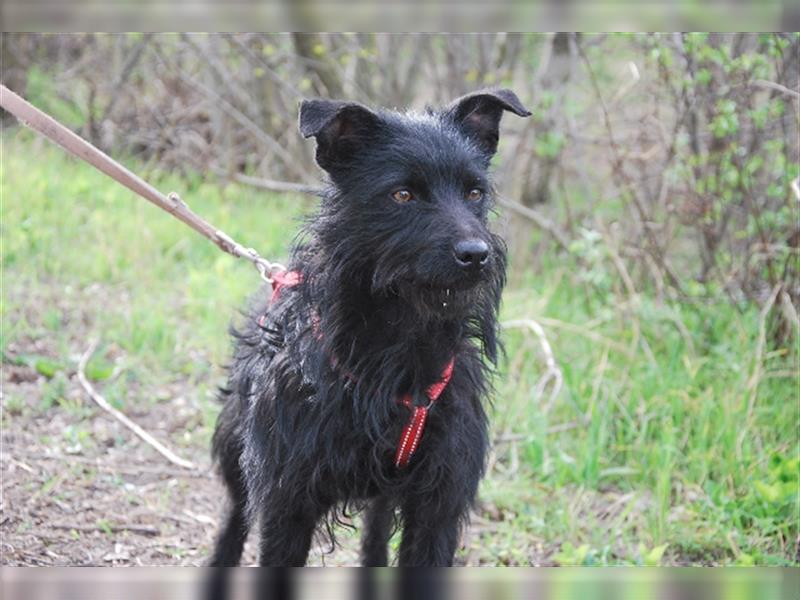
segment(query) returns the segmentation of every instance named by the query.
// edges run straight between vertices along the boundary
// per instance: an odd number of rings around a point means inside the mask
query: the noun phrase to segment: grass
[[[723,300],[707,304],[659,302],[648,292],[626,297],[611,260],[600,258],[589,267],[568,255],[545,256],[535,273],[517,267],[504,297],[503,320],[533,318],[543,325],[563,377],[563,387],[551,407],[533,392],[545,368],[538,338],[518,329],[506,332],[507,355],[497,379],[493,413],[495,434],[501,438],[481,492],[481,507],[463,554],[473,563],[522,564],[797,564],[798,512],[798,375],[796,347],[757,349],[762,320],[755,305],[739,312]],[[192,443],[202,447],[208,439],[218,408],[212,398],[230,347],[225,330],[246,296],[259,285],[253,266],[223,254],[210,243],[102,175],[25,132],[9,130],[2,141],[3,332],[0,341],[5,363],[26,362],[49,379],[36,411],[65,411],[81,419],[81,406],[64,399],[64,371],[73,366],[92,337],[102,340],[92,378],[108,381],[103,393],[123,411],[171,401],[171,384],[189,389],[199,416],[189,425]],[[271,259],[284,258],[301,216],[314,208],[314,199],[288,195],[272,195],[235,185],[224,187],[152,172],[142,174],[163,191],[177,190],[199,214]],[[4,427],[13,427],[24,407],[14,395],[5,396]],[[91,443],[79,429],[64,432],[75,443]],[[24,356],[9,349],[34,348]]]

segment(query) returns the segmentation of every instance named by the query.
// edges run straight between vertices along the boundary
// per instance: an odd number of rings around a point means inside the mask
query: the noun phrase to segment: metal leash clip
[[[264,281],[269,284],[272,284],[274,280],[272,275],[278,272],[285,272],[287,269],[282,263],[272,262],[262,257],[252,248],[248,248],[247,251],[259,274]]]

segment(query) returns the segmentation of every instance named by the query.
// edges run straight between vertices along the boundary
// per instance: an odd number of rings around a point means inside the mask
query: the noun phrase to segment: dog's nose
[[[466,239],[458,242],[454,248],[454,253],[456,261],[460,267],[467,269],[477,269],[481,268],[488,262],[489,254],[489,248],[487,243],[479,239]]]

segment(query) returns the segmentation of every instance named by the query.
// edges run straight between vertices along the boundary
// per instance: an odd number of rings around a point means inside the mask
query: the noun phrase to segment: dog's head
[[[464,312],[484,290],[496,290],[497,295],[504,279],[505,249],[501,239],[489,231],[487,220],[493,201],[493,189],[489,175],[489,164],[497,149],[501,117],[506,110],[522,117],[531,115],[511,90],[484,90],[461,97],[442,109],[418,113],[372,110],[358,103],[323,100],[305,100],[300,106],[300,132],[306,137],[316,137],[316,161],[329,175],[333,190],[325,199],[321,216],[314,228],[329,260],[345,266],[354,277],[367,276],[374,294],[395,294],[426,311],[441,314]]]

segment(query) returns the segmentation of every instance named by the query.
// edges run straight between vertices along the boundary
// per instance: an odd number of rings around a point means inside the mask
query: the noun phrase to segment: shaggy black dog
[[[233,501],[210,564],[218,566],[237,565],[251,523],[260,523],[260,564],[267,566],[305,565],[314,533],[323,524],[327,532],[346,515],[364,508],[363,565],[387,565],[387,544],[397,522],[403,527],[398,563],[403,566],[450,565],[483,471],[487,446],[487,418],[484,408],[489,371],[497,356],[496,317],[505,275],[505,243],[486,226],[494,195],[487,170],[497,147],[499,123],[504,110],[526,117],[530,114],[510,90],[487,90],[463,96],[445,108],[418,114],[371,110],[357,103],[321,100],[303,101],[300,110],[300,132],[317,141],[316,160],[330,177],[319,211],[307,224],[292,254],[290,271],[277,275],[272,299],[266,290],[259,293],[243,328],[235,334],[236,348],[212,447]]]

